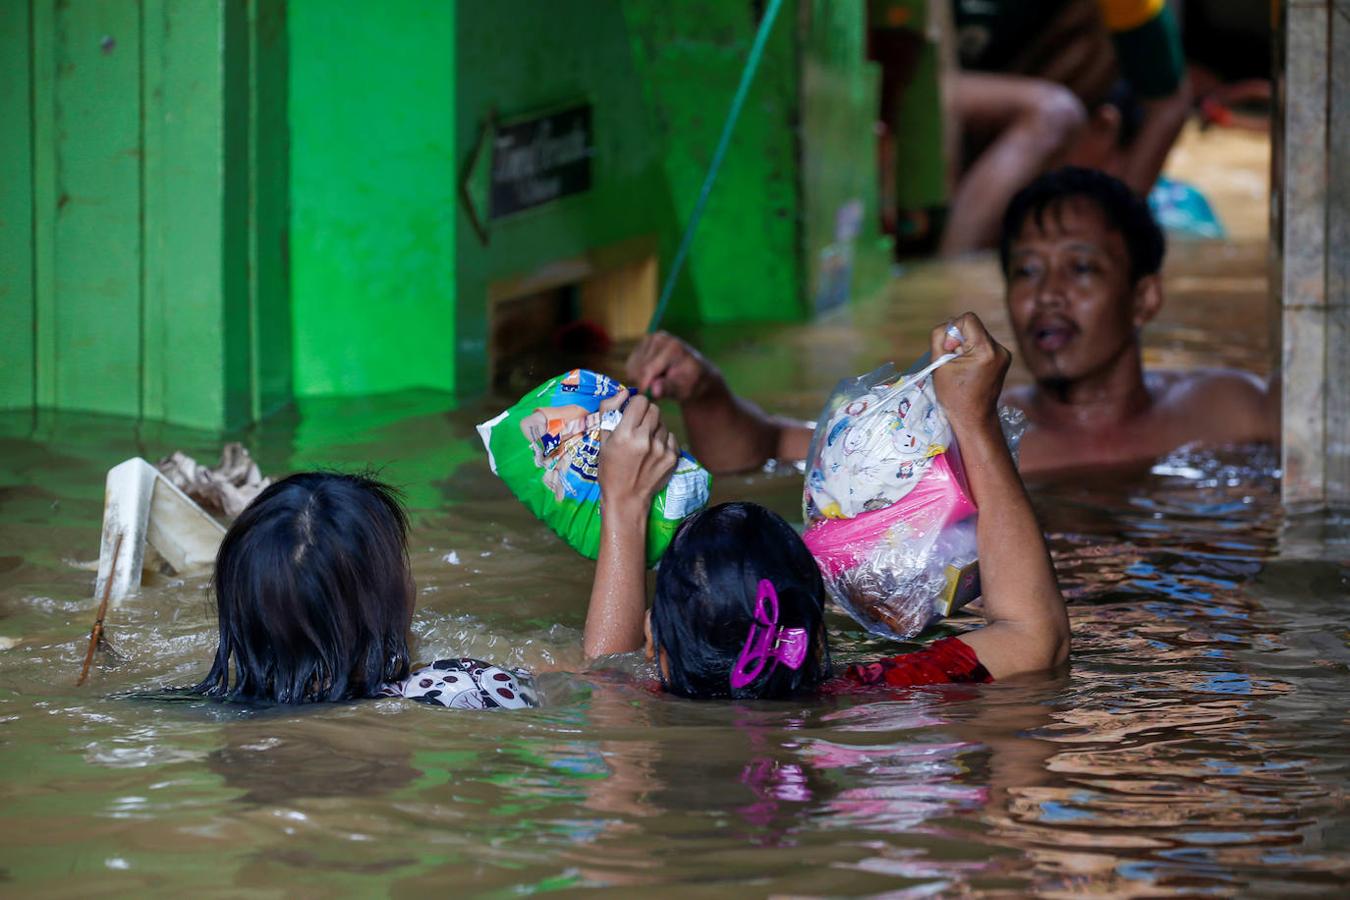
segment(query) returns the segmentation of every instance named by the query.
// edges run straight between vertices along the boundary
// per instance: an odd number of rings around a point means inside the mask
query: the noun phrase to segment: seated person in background
[[[1176,21],[1164,0],[1062,0],[1032,3],[1024,0],[951,0],[961,67],[947,85],[947,105],[960,128],[967,158],[958,179],[940,249],[947,256],[995,244],[999,213],[1018,187],[1052,166],[1070,162],[1108,170],[1144,196],[1152,188],[1190,109],[1190,94]]]
[[[1109,113],[1118,143],[1105,168],[1142,194],[1150,189],[1189,110],[1191,95],[1177,17],[1166,0],[1052,0],[1030,3],[1019,0],[952,0],[958,48],[963,71],[1021,76],[1068,89],[1087,108],[1093,127],[1101,127],[1100,114]]]
[[[1003,400],[1026,411],[1030,424],[1021,444],[1021,469],[1026,472],[1147,460],[1194,441],[1217,444],[1278,440],[1278,396],[1250,374],[1224,369],[1144,372],[1139,331],[1162,305],[1161,265],[1166,243],[1145,202],[1117,179],[1091,170],[1068,168],[1045,174],[1015,196],[1005,215],[1001,248],[1008,311],[1021,357],[1036,383],[1005,394]],[[732,393],[716,368],[681,340],[660,332],[643,339],[628,360],[628,377],[640,390],[681,403],[692,453],[714,473],[753,468],[772,458],[796,460],[806,457],[812,426],[768,414]]]

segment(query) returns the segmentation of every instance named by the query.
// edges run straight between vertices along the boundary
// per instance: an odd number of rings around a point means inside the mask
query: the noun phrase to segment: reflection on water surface
[[[950,685],[902,694],[759,704],[692,703],[657,695],[621,669],[542,676],[547,708],[512,714],[456,713],[391,699],[320,709],[243,710],[160,696],[130,700],[114,694],[194,681],[215,645],[201,578],[159,579],[108,618],[115,651],[86,691],[73,688],[93,611],[87,562],[97,547],[103,471],[133,453],[155,457],[174,447],[210,457],[213,438],[96,417],[6,420],[0,446],[0,637],[16,642],[0,659],[0,878],[29,894],[176,893],[190,886],[301,895],[438,892],[495,896],[584,887],[714,895],[1333,895],[1350,875],[1350,815],[1346,812],[1347,558],[1344,540],[1318,558],[1283,551],[1275,454],[1262,448],[1180,452],[1140,470],[1077,474],[1032,485],[1071,604],[1076,643],[1071,674],[979,687]],[[267,471],[374,464],[409,493],[422,657],[470,654],[528,668],[580,669],[579,638],[591,572],[490,477],[471,427],[504,404],[503,397],[446,412],[440,398],[406,395],[355,404],[320,404],[245,436]],[[929,324],[955,308],[979,308],[1002,327],[988,264],[911,271],[884,297],[810,327],[709,333],[701,339],[739,387],[770,406],[810,416],[833,382],[893,354],[903,361],[921,352]],[[1173,305],[1150,337],[1150,360],[1183,365],[1218,359],[1260,371],[1265,362],[1263,248],[1195,247],[1177,262]],[[717,482],[719,497],[746,496],[798,518],[800,479],[788,468]],[[831,636],[842,664],[885,647],[835,616]]]

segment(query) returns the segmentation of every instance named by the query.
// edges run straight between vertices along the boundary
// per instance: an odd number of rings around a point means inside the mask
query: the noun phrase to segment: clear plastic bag
[[[958,459],[948,451],[935,457],[913,489],[901,500],[885,508],[865,512],[853,518],[820,519],[809,524],[803,538],[820,566],[827,590],[834,601],[872,634],[905,640],[979,596],[975,533],[975,507],[961,484]]]
[[[816,428],[808,456],[803,508],[807,528],[803,538],[818,562],[830,597],[871,633],[897,639],[908,639],[980,595],[975,535],[976,508],[967,491],[957,446],[928,376],[954,356],[948,355],[901,376],[889,364],[867,375],[841,382],[826,404]]]

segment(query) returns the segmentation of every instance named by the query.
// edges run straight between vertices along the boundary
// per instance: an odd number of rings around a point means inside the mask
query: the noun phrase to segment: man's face
[[[1046,209],[1039,224],[1029,215],[1011,246],[1006,281],[1006,302],[1022,359],[1037,381],[1073,382],[1104,370],[1135,342],[1136,329],[1150,314],[1136,313],[1135,288],[1131,283],[1129,253],[1121,233],[1110,228],[1096,204],[1084,198],[1069,197]]]

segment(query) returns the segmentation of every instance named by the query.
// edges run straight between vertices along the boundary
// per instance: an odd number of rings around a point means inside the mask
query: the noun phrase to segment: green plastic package
[[[492,470],[528,508],[579,553],[594,560],[598,556],[601,533],[600,490],[596,479],[601,431],[613,429],[623,414],[618,410],[600,411],[602,402],[628,389],[605,375],[582,369],[576,369],[547,381],[498,416],[476,427],[487,449]],[[648,525],[647,564],[654,567],[683,519],[707,505],[711,481],[710,473],[683,451],[669,482],[653,499]]]

